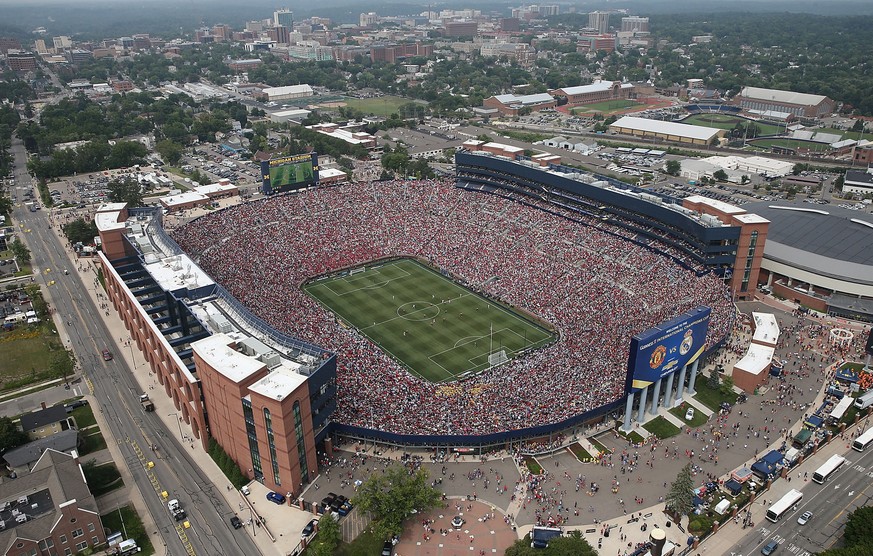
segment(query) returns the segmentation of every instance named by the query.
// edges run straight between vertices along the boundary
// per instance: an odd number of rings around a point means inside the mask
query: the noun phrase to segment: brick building
[[[39,554],[70,555],[105,544],[106,538],[96,502],[85,480],[78,458],[48,448],[29,472],[13,480],[0,483],[0,516],[6,527],[0,531],[0,554],[7,556],[35,555]]]
[[[634,97],[634,85],[617,81],[598,81],[589,85],[570,87],[549,91],[554,97],[566,97],[568,106],[575,106],[611,100],[628,99]]]
[[[833,113],[835,109],[835,102],[826,96],[771,89],[767,89],[755,87],[744,87],[739,94],[732,99],[732,103],[750,111],[763,112],[769,111],[789,113],[799,117],[818,118]]]

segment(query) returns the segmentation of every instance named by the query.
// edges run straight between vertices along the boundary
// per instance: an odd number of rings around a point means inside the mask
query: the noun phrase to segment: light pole
[[[179,413],[171,413],[167,415],[169,416],[173,416],[176,418],[180,433],[180,439],[184,440],[184,438],[181,427],[181,419],[178,414]]]

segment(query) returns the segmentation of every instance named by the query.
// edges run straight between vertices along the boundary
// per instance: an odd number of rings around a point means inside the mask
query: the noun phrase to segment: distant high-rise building
[[[649,18],[647,17],[630,16],[621,18],[621,32],[649,32]]]
[[[36,56],[32,53],[10,49],[7,54],[7,64],[12,71],[30,71],[35,70],[37,66],[36,61]]]
[[[588,27],[596,30],[600,33],[607,33],[609,26],[609,12],[604,12],[597,11],[588,13]]]
[[[7,53],[9,49],[21,49],[21,44],[17,39],[6,37],[0,37],[0,52]],[[43,49],[45,48],[44,41],[43,42]]]
[[[559,15],[559,5],[539,5],[539,17],[547,17],[552,16]]]
[[[271,39],[275,40],[278,44],[287,45],[291,43],[290,38],[290,29],[282,25],[278,25],[268,31]]]
[[[359,21],[360,27],[371,27],[378,23],[380,17],[374,12],[360,14]]]
[[[61,50],[73,47],[72,46],[72,42],[69,36],[59,36],[57,37],[53,37],[53,45],[56,50]]]
[[[474,21],[451,21],[445,23],[444,27],[446,36],[453,37],[476,37],[478,30],[478,24]]]
[[[520,23],[519,18],[513,17],[511,18],[501,18],[499,22],[501,30],[505,32],[516,32],[520,31]]]
[[[38,54],[47,54],[48,52],[44,39],[36,39],[34,45],[35,48]],[[21,48],[19,46],[12,48]]]
[[[274,26],[282,26],[286,27],[289,31],[293,30],[293,12],[292,12],[286,8],[284,8],[275,12],[274,13]]]

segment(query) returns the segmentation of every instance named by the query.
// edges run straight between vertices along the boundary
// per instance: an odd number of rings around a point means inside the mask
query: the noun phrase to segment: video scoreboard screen
[[[711,315],[710,307],[701,306],[633,337],[631,341],[626,386],[626,392],[641,390],[665,376],[700,357],[703,353]]]
[[[262,180],[262,190],[265,195],[304,188],[316,184],[318,180],[318,170],[317,153],[308,153],[288,156],[261,162]]]

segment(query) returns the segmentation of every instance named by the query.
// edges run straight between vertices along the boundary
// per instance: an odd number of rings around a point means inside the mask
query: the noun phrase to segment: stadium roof
[[[873,251],[869,247],[873,242],[873,216],[861,212],[830,206],[815,205],[815,209],[801,203],[786,203],[774,204],[764,202],[748,204],[742,207],[770,220],[764,257],[822,275],[864,284],[873,284]]]
[[[505,105],[521,104],[526,106],[552,102],[555,100],[552,96],[547,93],[538,93],[540,94],[535,94],[519,96],[512,94],[495,95],[494,98],[499,102]]]
[[[700,126],[625,116],[613,123],[610,127],[627,128],[652,133],[671,135],[693,139],[706,140],[710,140],[723,130]]]
[[[597,92],[601,92],[611,90],[614,82],[610,81],[600,81],[587,85],[568,87],[557,90],[567,95],[574,95]],[[623,83],[620,88],[632,88],[633,84],[627,84]]]
[[[827,96],[772,89],[753,87],[744,87],[740,93],[740,96],[751,99],[766,100],[783,103],[807,106],[816,106],[827,98]]]

